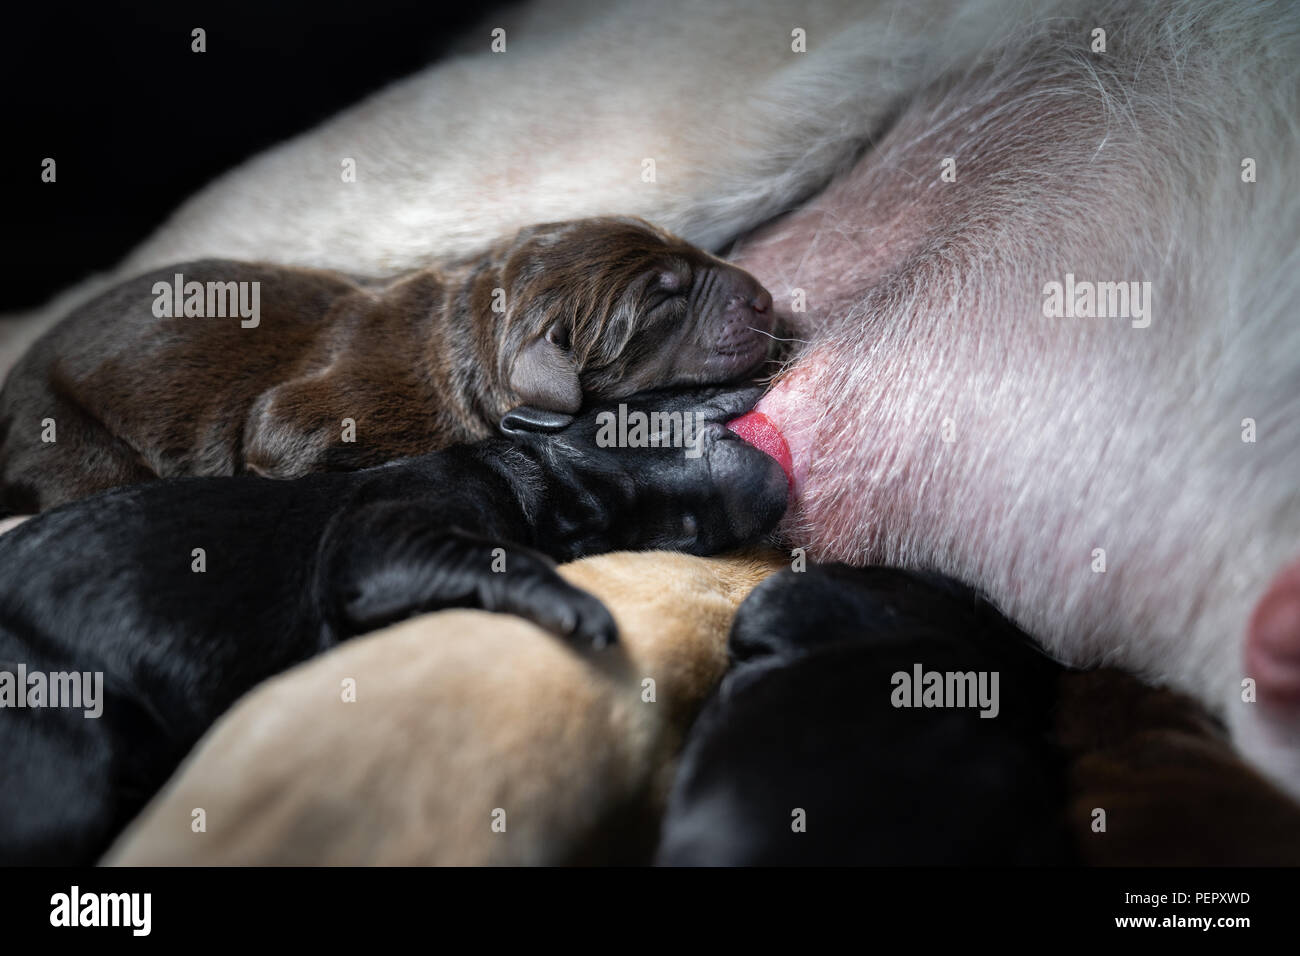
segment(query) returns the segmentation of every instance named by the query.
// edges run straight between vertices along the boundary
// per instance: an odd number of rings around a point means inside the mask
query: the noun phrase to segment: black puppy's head
[[[561,501],[554,516],[560,537],[569,544],[568,557],[604,551],[667,549],[702,555],[720,553],[753,542],[774,528],[787,507],[788,483],[782,468],[770,457],[730,432],[724,424],[751,409],[763,391],[757,387],[713,388],[648,392],[623,401],[594,405],[575,419],[526,407],[509,412],[500,423],[504,433],[541,449],[565,485],[561,493],[583,506],[569,510]],[[583,515],[581,522],[564,528],[570,513]]]
[[[521,232],[504,254],[497,279],[506,292],[506,313],[500,329],[500,359],[504,379],[519,403],[556,411],[577,412],[584,398],[617,399],[650,389],[712,384],[734,380],[752,372],[769,357],[773,319],[771,295],[748,273],[641,220],[629,217],[588,219],[534,226]]]

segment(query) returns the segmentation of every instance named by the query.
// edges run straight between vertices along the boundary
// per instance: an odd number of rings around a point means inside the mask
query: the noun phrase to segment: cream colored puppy
[[[520,619],[474,611],[453,611],[423,616],[354,641],[265,683],[245,697],[212,729],[169,783],[111,849],[104,862],[115,865],[238,864],[551,864],[642,860],[647,857],[683,732],[726,667],[726,639],[735,609],[753,587],[783,564],[778,552],[713,559],[657,552],[609,554],[564,566],[564,577],[602,598],[617,619],[622,643],[608,651],[584,656]]]

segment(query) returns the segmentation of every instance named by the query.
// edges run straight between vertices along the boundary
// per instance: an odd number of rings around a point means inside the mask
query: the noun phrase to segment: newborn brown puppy
[[[423,616],[350,643],[265,683],[245,697],[210,730],[169,783],[119,840],[105,862],[128,865],[149,864],[547,864],[644,861],[648,859],[682,735],[727,665],[726,638],[736,608],[756,583],[785,564],[780,552],[709,559],[667,552],[611,553],[565,565],[560,574],[604,600],[618,623],[621,643],[595,656],[582,656],[525,620],[480,611],[453,611]],[[203,809],[206,832],[192,830],[195,809]],[[355,681],[355,703],[343,701],[348,680]]]
[[[772,316],[770,296],[750,275],[638,219],[601,218],[529,227],[477,259],[448,268],[422,270],[384,284],[328,272],[217,260],[178,265],[129,280],[82,307],[36,343],[13,371],[0,395],[0,505],[12,513],[44,509],[121,484],[177,475],[231,475],[246,471],[284,479],[315,471],[359,468],[488,436],[506,411],[523,404],[561,415],[578,411],[585,395],[613,400],[650,388],[725,382],[755,371],[768,357]]]

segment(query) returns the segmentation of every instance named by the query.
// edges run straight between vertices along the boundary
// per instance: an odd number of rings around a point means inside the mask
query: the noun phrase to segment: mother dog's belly
[[[790,310],[805,296],[807,311],[791,313],[808,350],[758,407],[783,431],[793,454],[796,504],[783,527],[789,541],[819,559],[935,568],[973,582],[1068,663],[1113,663],[1190,692],[1221,712],[1241,686],[1240,642],[1251,605],[1300,545],[1300,326],[1288,314],[1299,292],[1295,254],[1300,207],[1281,174],[1300,154],[1279,116],[1295,115],[1295,84],[1260,72],[1243,84],[1236,65],[1240,44],[1285,44],[1272,13],[1237,23],[1211,47],[1165,50],[1153,23],[1130,23],[1125,48],[1104,61],[1051,45],[917,101],[870,154],[812,205],[752,236],[736,257]],[[1140,300],[1112,317],[1046,317],[1048,283],[1070,283],[1136,282]],[[1280,175],[1245,184],[1240,175],[1243,155],[1263,156]],[[1189,64],[1174,91],[1162,69],[1176,52]],[[951,156],[956,181],[941,175]]]

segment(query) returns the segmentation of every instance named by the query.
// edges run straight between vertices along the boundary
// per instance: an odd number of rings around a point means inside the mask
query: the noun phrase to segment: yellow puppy
[[[108,864],[537,864],[640,861],[648,856],[682,734],[726,667],[726,638],[735,609],[754,586],[784,563],[776,552],[710,559],[660,552],[609,554],[562,567],[564,577],[603,599],[619,624],[620,646],[583,655],[520,619],[472,610],[429,614],[351,642],[257,687],[223,717],[104,859]]]

